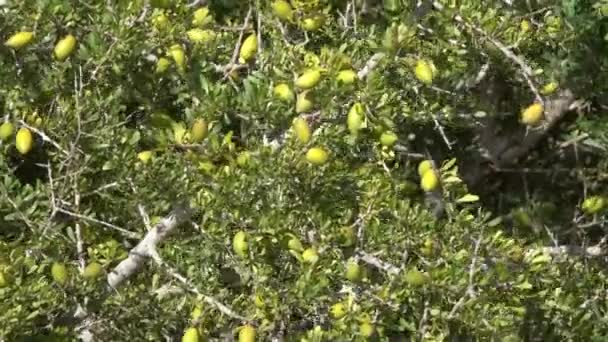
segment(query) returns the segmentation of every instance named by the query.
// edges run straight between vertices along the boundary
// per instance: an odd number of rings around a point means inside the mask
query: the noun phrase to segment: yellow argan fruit
[[[182,46],[178,44],[175,44],[170,47],[169,52],[171,56],[175,62],[179,73],[184,73],[185,71],[186,61],[185,52]]]
[[[238,342],[255,342],[256,338],[256,330],[253,326],[249,325],[245,325],[240,328],[238,336]]]
[[[242,151],[237,157],[237,164],[241,167],[242,167],[246,166],[249,162],[251,158],[251,155],[249,151]]]
[[[191,328],[186,329],[184,333],[182,338],[182,342],[198,342],[199,340],[199,334],[197,329],[193,327],[189,327]]]
[[[309,142],[311,137],[311,131],[308,124],[306,119],[299,117],[298,117],[293,120],[292,127],[298,140],[302,143],[305,144]]]
[[[151,151],[142,151],[137,154],[138,159],[143,163],[146,164],[150,161],[153,156],[153,152]]]
[[[206,25],[211,23],[213,21],[213,17],[210,16],[208,7],[204,7],[197,9],[193,14],[193,18],[192,22],[193,26],[202,27],[206,26]]]
[[[318,261],[319,257],[315,249],[313,248],[306,248],[302,253],[302,258],[304,262],[312,264],[316,263]]]
[[[200,118],[195,120],[192,125],[190,133],[190,137],[191,141],[195,143],[199,143],[201,142],[207,137],[208,133],[208,125],[206,121],[204,119]]]
[[[317,147],[313,147],[308,150],[306,154],[306,160],[310,163],[314,165],[322,165],[326,163],[328,159],[328,154],[323,148]]]
[[[291,89],[288,84],[284,83],[279,83],[273,88],[273,92],[274,96],[284,101],[289,102],[293,100],[295,96],[294,92]]]
[[[539,124],[542,120],[544,116],[544,109],[542,104],[538,103],[534,103],[528,107],[522,112],[521,117],[521,122],[526,125],[531,126],[535,126]]]
[[[439,179],[435,170],[428,170],[428,171],[424,173],[421,179],[421,183],[420,184],[422,189],[426,192],[431,192],[439,188]]]
[[[15,146],[18,151],[23,155],[24,155],[30,152],[33,146],[34,138],[30,130],[25,127],[21,127],[18,131],[16,135],[16,142]]]
[[[558,86],[558,83],[554,81],[553,81],[546,84],[541,88],[540,93],[544,95],[549,95],[553,93],[557,90]]]
[[[190,316],[192,320],[197,320],[202,316],[203,312],[203,308],[202,304],[198,303],[193,309]]]
[[[398,139],[397,135],[394,132],[390,131],[386,131],[388,132],[383,132],[380,137],[380,141],[381,145],[388,147],[392,147],[397,141]]]
[[[32,41],[34,37],[34,33],[29,31],[23,31],[14,34],[6,41],[5,41],[4,45],[8,47],[13,49],[18,50],[26,46],[27,45]]]
[[[408,271],[405,275],[405,281],[409,284],[414,286],[418,286],[423,285],[428,281],[428,275],[425,274],[416,269],[413,269]]]
[[[288,1],[280,0],[276,0],[271,4],[272,10],[275,16],[284,21],[292,21],[293,19],[293,10],[289,2]]]
[[[54,49],[54,53],[55,57],[58,61],[63,61],[72,54],[75,49],[77,43],[76,38],[70,34],[59,40]]]
[[[333,305],[332,305],[330,309],[330,315],[335,319],[340,319],[344,317],[346,315],[347,311],[345,305],[342,303],[337,303]]]
[[[258,48],[258,44],[257,37],[255,32],[251,33],[243,42],[240,49],[239,55],[240,59],[239,62],[244,63],[248,61],[254,57],[256,53]]]
[[[359,334],[364,337],[367,338],[368,338],[374,335],[375,329],[374,325],[368,322],[361,322],[359,326]]]
[[[521,21],[520,26],[520,30],[524,33],[528,32],[530,29],[530,22],[527,20],[525,19]]]
[[[61,263],[56,262],[52,264],[51,270],[51,274],[55,282],[56,282],[61,285],[64,285],[68,280],[68,273],[67,269],[65,265]]]
[[[0,141],[4,141],[8,140],[13,133],[14,131],[14,125],[9,121],[7,121],[0,125]]]
[[[608,204],[608,201],[604,197],[598,196],[590,196],[584,200],[581,206],[583,212],[589,215],[593,215],[598,213],[605,209]]]
[[[98,277],[102,272],[103,270],[102,266],[98,263],[96,262],[92,262],[86,266],[83,272],[83,277],[86,279],[94,279]]]
[[[427,85],[428,85],[432,84],[433,78],[433,71],[430,64],[426,61],[422,60],[418,60],[415,67],[415,75],[418,80]]]
[[[351,134],[356,134],[362,127],[363,129],[365,108],[361,103],[358,102],[353,104],[349,111],[347,115],[347,127]]]
[[[301,93],[297,96],[295,108],[297,114],[308,112],[313,109],[313,103],[310,96],[309,92],[306,91]]]
[[[169,67],[171,63],[167,58],[162,57],[158,59],[156,64],[156,68],[155,72],[158,73],[164,73]]]
[[[165,29],[170,26],[169,25],[169,20],[167,16],[163,13],[160,14],[152,18],[152,22],[156,29],[160,31]]]
[[[315,31],[321,28],[324,24],[325,20],[324,16],[320,15],[315,15],[315,16],[304,18],[301,23],[301,27],[306,31]]]
[[[428,170],[432,170],[433,168],[433,164],[431,160],[425,160],[421,162],[420,162],[418,166],[418,173],[421,178]]]
[[[233,247],[233,251],[238,255],[243,258],[247,257],[248,249],[247,234],[243,231],[239,231],[234,235],[232,247]]]
[[[337,74],[336,79],[340,85],[350,85],[354,83],[355,83],[358,78],[358,77],[357,73],[353,70],[342,70]]]
[[[215,35],[215,32],[211,30],[205,30],[198,28],[193,28],[195,29],[187,30],[186,34],[188,38],[191,42],[199,44],[206,43],[214,39]]]
[[[362,276],[362,272],[361,267],[357,262],[353,261],[349,261],[346,265],[345,278],[353,282],[357,282],[361,280]]]
[[[304,71],[302,75],[297,78],[295,82],[296,87],[303,89],[310,89],[317,85],[321,78],[321,74],[319,70],[315,69],[309,69]]]

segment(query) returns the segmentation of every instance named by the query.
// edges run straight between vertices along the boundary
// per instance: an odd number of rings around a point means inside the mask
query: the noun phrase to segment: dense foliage
[[[188,341],[246,339],[314,341],[391,340],[603,341],[608,338],[607,272],[604,254],[608,212],[608,123],[606,119],[608,76],[608,1],[353,0],[217,1],[145,0],[124,1],[0,0],[0,142],[0,341],[58,340],[141,341],[179,340],[187,330]],[[146,261],[116,289],[112,271],[125,259]],[[138,242],[162,230],[172,230],[155,245]],[[128,252],[137,245],[145,257]]]

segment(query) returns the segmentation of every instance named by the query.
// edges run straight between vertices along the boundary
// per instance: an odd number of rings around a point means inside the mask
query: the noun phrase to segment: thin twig
[[[126,236],[132,238],[139,238],[140,234],[127,230],[123,228],[107,222],[96,219],[95,218],[83,215],[58,207],[57,211],[75,218],[99,224],[105,227],[113,229],[118,231],[122,233]]]

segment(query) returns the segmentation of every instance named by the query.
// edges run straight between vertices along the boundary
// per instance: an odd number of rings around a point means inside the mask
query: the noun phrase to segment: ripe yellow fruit
[[[342,303],[335,303],[330,309],[330,315],[335,319],[340,319],[344,317],[346,315],[347,311],[345,305]]]
[[[27,154],[33,147],[34,138],[32,133],[27,127],[23,127],[18,130],[16,137],[16,142],[15,146],[18,151],[23,155]]]
[[[309,92],[306,91],[301,93],[297,96],[295,108],[297,114],[308,112],[313,109],[313,103],[310,96]]]
[[[308,17],[302,20],[301,25],[304,30],[309,31],[315,31],[321,28],[324,24],[325,20],[324,16],[320,15],[316,15],[314,16]]]
[[[34,33],[29,31],[24,31],[13,34],[7,41],[5,41],[4,45],[8,47],[13,49],[18,50],[26,46],[31,43],[34,37]]]
[[[64,264],[56,262],[52,264],[51,270],[51,274],[54,281],[61,285],[64,285],[68,280],[68,273],[67,268]]]
[[[426,61],[422,60],[418,60],[415,67],[415,75],[418,80],[427,85],[433,84],[432,83],[433,79],[434,75],[433,76],[433,71],[430,64]]]
[[[418,173],[420,177],[421,177],[428,171],[433,169],[433,162],[430,160],[425,160],[421,162],[420,162],[418,166]]]
[[[383,132],[380,137],[380,141],[381,145],[388,147],[392,147],[397,141],[398,139],[397,135],[394,132],[390,131],[386,131],[388,132]]]
[[[288,1],[280,0],[275,0],[271,5],[274,15],[278,17],[280,19],[284,21],[292,21],[293,19],[293,10],[289,2]]]
[[[191,141],[195,143],[199,143],[201,142],[207,137],[208,133],[208,125],[206,121],[204,119],[200,118],[195,120],[192,125],[190,133],[190,137]]]
[[[368,338],[374,335],[375,329],[374,325],[368,322],[364,322],[359,324],[359,334],[364,337]]]
[[[542,120],[544,116],[544,109],[542,104],[538,103],[534,103],[528,107],[522,112],[521,117],[521,122],[526,125],[531,126],[535,126],[539,124]]]
[[[303,89],[310,89],[317,85],[321,78],[321,72],[317,69],[309,69],[304,71],[302,75],[297,78],[295,82],[296,87]]]
[[[414,286],[418,286],[423,285],[428,281],[428,275],[416,269],[413,269],[408,271],[405,275],[405,281],[409,284]]]
[[[240,328],[238,336],[238,341],[241,342],[255,342],[256,338],[256,330],[253,326],[249,325],[245,325]]]
[[[247,235],[244,231],[240,231],[235,234],[235,235],[233,239],[233,245],[232,243],[233,250],[236,254],[243,258],[247,257],[248,249]]]
[[[14,131],[14,125],[9,121],[7,121],[0,125],[0,141],[4,141],[8,140],[13,133]]]
[[[362,272],[361,267],[357,262],[353,261],[349,261],[346,266],[345,277],[349,280],[353,282],[357,282],[361,280],[362,276]]]
[[[353,70],[341,70],[336,77],[336,81],[337,80],[339,84],[346,85],[350,85],[356,82],[358,78],[358,77],[357,73]]]
[[[138,159],[143,163],[146,164],[150,161],[153,156],[153,152],[151,151],[142,151],[137,154]]]
[[[185,71],[185,67],[186,61],[185,52],[182,46],[178,44],[175,44],[170,47],[169,52],[171,56],[175,62],[179,73],[184,73]]]
[[[530,29],[530,22],[527,20],[525,19],[521,21],[520,26],[520,30],[524,33],[528,32]]]
[[[199,28],[195,28],[186,32],[186,34],[188,38],[191,42],[199,44],[206,43],[214,39],[215,35],[215,32],[211,30],[204,30]]]
[[[162,73],[166,71],[169,67],[171,63],[167,58],[162,57],[158,59],[156,64],[156,68],[155,72],[158,73]]]
[[[55,57],[58,61],[63,61],[72,54],[76,47],[76,43],[77,43],[76,39],[73,35],[69,34],[59,41],[56,45],[54,49],[54,53]]]
[[[213,17],[210,16],[208,7],[204,7],[197,9],[193,14],[193,18],[192,22],[193,26],[202,27],[206,26],[206,25],[211,23],[213,21]]]
[[[86,266],[83,272],[83,277],[86,279],[94,279],[98,277],[102,272],[103,270],[102,266],[98,263],[96,262],[92,262]]]
[[[592,196],[585,199],[582,204],[581,207],[584,212],[589,215],[597,214],[603,210],[608,206],[608,201],[606,198],[599,196]]]
[[[293,120],[292,127],[298,140],[302,143],[305,144],[309,142],[311,137],[311,131],[308,124],[306,119],[299,117],[298,117]]]
[[[313,147],[308,150],[306,154],[306,160],[310,163],[314,165],[322,165],[326,163],[328,159],[328,154],[323,148],[317,147]]]
[[[347,127],[351,134],[355,134],[363,127],[364,121],[365,107],[360,103],[358,102],[353,104],[349,111],[347,115]]]
[[[294,92],[291,89],[288,84],[284,83],[279,83],[273,88],[273,92],[274,96],[284,101],[289,102],[293,100],[295,96]]]
[[[430,170],[426,172],[422,175],[421,182],[421,188],[426,192],[431,192],[439,188],[439,179],[435,170]]]
[[[182,342],[198,342],[199,340],[199,334],[197,329],[193,327],[191,327],[185,330],[182,338]]]
[[[248,61],[254,57],[256,53],[258,48],[258,44],[257,37],[255,32],[251,33],[243,42],[240,49],[239,55],[240,59],[239,62],[244,63]]]
[[[306,248],[302,253],[302,258],[304,262],[312,264],[316,263],[318,261],[319,257],[315,249],[313,248]]]
[[[549,95],[555,92],[559,86],[557,82],[553,81],[544,85],[541,90],[540,93],[544,95]]]

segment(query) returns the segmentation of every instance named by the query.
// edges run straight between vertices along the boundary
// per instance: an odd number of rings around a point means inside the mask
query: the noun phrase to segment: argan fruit
[[[284,83],[279,83],[273,88],[273,92],[274,96],[284,101],[288,102],[293,101],[293,100],[295,96],[294,92],[292,91],[288,84]]]
[[[330,315],[335,319],[340,319],[347,315],[347,311],[345,305],[342,303],[337,303],[333,305],[332,305],[330,309]]]
[[[0,141],[5,141],[9,139],[12,135],[14,131],[14,125],[9,121],[7,121],[0,125]]]
[[[420,184],[422,189],[426,192],[431,192],[439,188],[439,179],[435,170],[427,170],[429,171],[425,172],[421,179],[421,183]]]
[[[427,61],[422,60],[418,60],[415,67],[415,75],[418,80],[427,85],[431,85],[433,81],[433,71],[430,65]]]
[[[258,48],[258,44],[257,37],[255,32],[251,33],[243,42],[240,49],[239,56],[240,57],[239,62],[244,63],[248,61],[254,57],[256,53]]]
[[[529,31],[530,29],[530,23],[529,21],[524,19],[520,23],[520,28],[521,32],[525,33]]]
[[[249,162],[251,158],[251,156],[250,152],[246,151],[242,151],[237,157],[237,164],[241,167],[242,167],[246,166]]]
[[[202,316],[203,312],[203,307],[200,303],[196,305],[195,306],[192,311],[190,317],[193,320],[197,320]]]
[[[420,250],[421,250],[421,254],[425,256],[429,256],[432,255],[434,248],[434,243],[432,239],[430,238],[426,238],[423,244],[423,245]]]
[[[353,282],[357,282],[361,280],[362,278],[362,272],[361,267],[357,262],[353,261],[350,261],[346,263],[345,278]]]
[[[98,277],[102,272],[103,270],[102,266],[98,263],[96,262],[92,262],[86,266],[83,272],[83,277],[86,279],[94,279]]]
[[[396,143],[398,139],[397,135],[394,132],[390,131],[386,131],[388,132],[383,132],[380,137],[380,144],[386,147],[391,147]]]
[[[320,15],[317,15],[309,17],[303,19],[301,23],[301,27],[306,31],[315,31],[321,28],[324,24],[325,20],[324,16]]]
[[[210,41],[215,37],[215,33],[211,30],[205,30],[198,28],[193,28],[195,29],[187,30],[186,34],[188,38],[191,42],[199,44],[206,43]]]
[[[313,109],[313,103],[311,99],[308,91],[306,91],[299,94],[298,95],[296,101],[295,109],[297,114],[308,112]]]
[[[337,82],[342,85],[349,85],[353,84],[357,81],[358,77],[357,73],[353,70],[343,70],[339,72],[338,73],[336,77]]]
[[[207,137],[208,133],[208,125],[207,123],[204,119],[200,118],[202,119],[197,119],[193,122],[190,133],[190,137],[191,141],[195,143],[199,143],[201,142]]]
[[[164,73],[169,67],[171,63],[167,58],[163,57],[162,57],[158,59],[156,63],[156,67],[155,72],[159,74],[162,73]]]
[[[0,288],[2,288],[7,287],[9,283],[8,278],[3,271],[0,271]]]
[[[314,165],[322,165],[326,163],[328,159],[328,154],[323,148],[317,147],[313,147],[308,150],[306,154],[306,160],[310,163]]]
[[[185,71],[185,67],[186,61],[185,52],[182,46],[178,44],[175,44],[170,47],[169,52],[171,56],[175,62],[179,73],[184,73]]]
[[[140,161],[144,164],[146,164],[150,161],[153,156],[153,152],[148,150],[149,151],[143,151],[138,153],[137,156]]]
[[[347,127],[351,134],[355,134],[363,127],[364,123],[365,107],[360,103],[358,102],[353,104],[349,111],[347,115]]]
[[[277,16],[280,20],[289,22],[293,20],[293,10],[289,2],[288,1],[280,0],[275,0],[271,5],[272,10],[275,16]]]
[[[245,325],[240,328],[238,335],[238,342],[254,342],[256,339],[256,330],[253,326],[249,325]]]
[[[590,196],[583,201],[581,207],[584,213],[589,215],[593,215],[598,213],[605,209],[608,203],[606,199],[600,196]]]
[[[364,337],[367,338],[368,338],[374,335],[375,331],[375,329],[374,325],[368,322],[364,322],[359,324],[359,334]]]
[[[308,124],[307,120],[303,118],[299,117],[298,117],[293,120],[292,127],[298,140],[302,143],[305,144],[309,142],[311,137],[311,131]]]
[[[234,235],[232,247],[233,247],[233,251],[239,256],[244,258],[247,257],[248,249],[247,234],[243,231],[239,231]]]
[[[415,286],[419,286],[425,284],[428,280],[428,275],[425,274],[416,269],[413,269],[408,271],[405,275],[405,281],[409,284]]]
[[[193,14],[193,16],[192,25],[198,27],[203,27],[209,24],[213,21],[213,17],[210,16],[208,7],[204,7],[197,9]]]
[[[317,69],[309,69],[305,71],[295,80],[295,84],[297,88],[304,89],[310,89],[317,85],[321,78],[321,72]]]
[[[160,31],[166,29],[169,25],[169,20],[167,16],[163,13],[160,13],[160,14],[152,18],[152,22],[156,29]]]
[[[69,34],[63,38],[55,45],[54,52],[55,58],[59,61],[63,61],[72,54],[75,49],[77,43],[76,39],[73,35]]]
[[[351,247],[355,244],[356,238],[356,233],[353,227],[351,226],[345,226],[340,229],[340,233],[339,237],[340,241],[342,247]]]
[[[197,329],[193,327],[191,327],[185,330],[182,338],[182,342],[198,342],[199,340],[199,334]]]
[[[544,109],[542,104],[538,103],[534,103],[528,107],[522,112],[521,117],[521,122],[526,125],[531,126],[535,126],[539,124],[542,120],[544,116]]]
[[[32,41],[34,37],[34,33],[29,31],[23,31],[13,34],[9,39],[5,41],[4,45],[15,50],[18,50],[28,45]]]
[[[33,148],[33,144],[34,138],[30,130],[25,127],[21,127],[18,131],[16,135],[16,142],[15,146],[18,151],[23,155],[27,154]]]
[[[303,247],[299,239],[298,239],[294,236],[288,240],[288,248],[291,250],[299,252],[302,252],[304,248]]]
[[[64,285],[68,280],[68,273],[67,268],[64,264],[56,262],[52,264],[51,270],[51,274],[54,281],[61,285]]]
[[[254,304],[258,309],[262,309],[265,307],[265,303],[264,299],[262,295],[258,293],[257,292],[254,296]]]
[[[559,86],[557,82],[553,81],[546,84],[541,88],[540,93],[543,95],[548,95],[552,94],[557,90],[558,86]]]
[[[420,162],[418,166],[418,173],[420,177],[421,177],[428,171],[433,169],[433,164],[431,160],[425,160],[421,162]]]
[[[319,257],[315,249],[313,248],[306,248],[302,253],[302,258],[304,262],[312,264],[316,263],[318,261]]]

